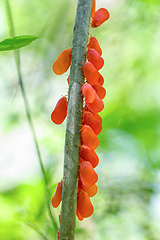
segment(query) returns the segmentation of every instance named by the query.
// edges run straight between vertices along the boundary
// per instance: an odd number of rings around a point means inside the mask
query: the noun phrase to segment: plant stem
[[[40,235],[43,240],[49,240],[47,238],[36,225],[28,221],[24,221],[25,225],[26,224],[33,229]]]
[[[14,51],[18,74],[19,83],[23,98],[25,106],[25,108],[28,120],[33,136],[33,137],[35,144],[39,161],[42,173],[44,180],[45,187],[46,191],[46,197],[48,212],[54,228],[55,230],[56,232],[58,228],[58,227],[53,215],[50,208],[50,195],[49,191],[47,178],[44,166],[42,160],[39,146],[35,132],[32,119],[31,114],[29,107],[28,101],[26,96],[25,89],[23,83],[20,67],[20,56],[19,51],[18,49]],[[8,17],[10,29],[10,35],[12,38],[15,37],[15,32],[14,27],[11,10],[9,0],[6,0],[6,9]]]
[[[60,240],[73,240],[75,232],[76,213],[77,199],[78,175],[79,162],[80,140],[80,132],[82,121],[82,113],[83,101],[81,92],[81,88],[84,81],[84,77],[81,70],[82,64],[85,60],[85,54],[87,46],[88,40],[90,20],[92,5],[92,0],[78,0],[78,4],[75,23],[73,34],[72,53],[69,88],[68,106],[67,115],[67,119],[66,136],[65,143],[64,166],[63,182],[62,205],[61,217],[60,232]]]

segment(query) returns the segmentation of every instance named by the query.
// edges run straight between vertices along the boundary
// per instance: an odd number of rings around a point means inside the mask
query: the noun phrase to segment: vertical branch
[[[76,213],[77,199],[78,175],[79,160],[80,142],[80,133],[82,118],[82,100],[81,89],[84,79],[81,68],[84,61],[85,63],[85,54],[87,46],[89,31],[90,20],[92,5],[92,0],[78,0],[78,4],[75,23],[73,34],[72,53],[69,89],[68,105],[67,116],[67,124],[65,144],[64,168],[63,183],[62,206],[61,216],[60,233],[60,240],[74,240]]]
[[[24,102],[26,113],[28,120],[33,136],[33,137],[35,144],[39,161],[39,162],[44,180],[45,187],[46,193],[46,202],[50,219],[51,219],[53,226],[56,232],[57,230],[57,224],[51,211],[50,206],[50,195],[48,185],[47,177],[44,166],[43,164],[39,146],[35,132],[34,127],[28,102],[22,78],[20,66],[20,56],[19,51],[18,49],[14,51],[15,55],[15,58],[17,67],[19,84],[20,86]],[[5,1],[6,5],[6,9],[8,17],[10,30],[10,35],[11,37],[15,37],[15,33],[10,6],[9,0],[7,0]]]

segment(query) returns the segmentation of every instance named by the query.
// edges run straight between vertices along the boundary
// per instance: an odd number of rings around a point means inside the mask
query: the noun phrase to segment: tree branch
[[[90,20],[92,5],[92,0],[78,0],[78,4],[75,23],[73,34],[72,53],[69,89],[68,105],[67,116],[67,124],[65,145],[64,168],[63,183],[62,206],[61,216],[60,233],[60,240],[74,240],[76,216],[77,198],[78,176],[79,159],[80,143],[80,132],[82,120],[82,100],[81,89],[84,79],[81,68],[83,62],[85,62],[85,54],[87,46],[88,40]]]

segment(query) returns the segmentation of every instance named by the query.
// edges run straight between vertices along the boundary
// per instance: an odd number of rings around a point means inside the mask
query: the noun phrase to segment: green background
[[[104,100],[105,108],[101,114],[103,121],[103,130],[99,136],[100,144],[97,150],[100,162],[96,170],[99,176],[98,187],[98,194],[91,200],[96,211],[90,218],[81,222],[77,221],[75,240],[85,239],[90,240],[115,240],[119,239],[128,240],[160,240],[160,230],[159,226],[160,218],[160,85],[159,75],[160,53],[160,4],[159,0],[127,0],[97,1],[97,8],[104,7],[110,11],[110,19],[97,29],[91,29],[90,33],[97,38],[102,48],[105,64],[100,72],[105,78],[104,86],[108,92]],[[56,76],[52,71],[52,65],[62,50],[71,47],[77,1],[72,0],[46,1],[40,0],[28,1],[11,0],[11,6],[16,35],[32,35],[41,37],[30,45],[21,49],[21,71],[28,99],[39,144],[49,183],[50,199],[53,194],[57,183],[61,180],[63,172],[63,157],[65,130],[65,122],[59,126],[53,124],[50,119],[50,115],[60,97],[67,94],[68,89],[67,78],[69,71],[61,76]],[[0,239],[7,240],[49,239],[56,239],[56,232],[49,218],[46,205],[45,192],[42,176],[31,131],[28,124],[21,92],[18,83],[17,71],[13,51],[0,52],[0,194]],[[9,37],[9,30],[4,1],[0,0],[0,41]],[[57,225],[60,206],[56,209],[52,209]],[[39,230],[34,230],[35,225]],[[47,237],[42,237],[41,232]]]

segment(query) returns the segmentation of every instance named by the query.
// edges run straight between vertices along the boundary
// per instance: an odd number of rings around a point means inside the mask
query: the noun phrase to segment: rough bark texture
[[[68,107],[67,116],[67,121],[66,136],[65,145],[64,168],[63,182],[62,205],[61,217],[60,232],[60,240],[74,240],[75,230],[76,214],[77,198],[78,176],[79,159],[80,139],[80,133],[82,117],[82,102],[81,89],[84,79],[81,68],[84,61],[85,63],[85,54],[88,41],[89,30],[90,20],[92,5],[92,0],[78,0],[78,4],[75,23],[73,34],[72,53],[69,89]]]

